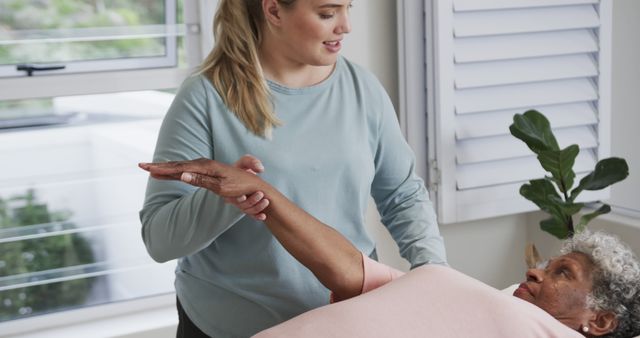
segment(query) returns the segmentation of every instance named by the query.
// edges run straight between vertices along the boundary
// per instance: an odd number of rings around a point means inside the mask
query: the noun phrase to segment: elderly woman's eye
[[[556,274],[560,275],[565,278],[571,278],[571,273],[569,270],[569,269],[563,267],[556,270]]]

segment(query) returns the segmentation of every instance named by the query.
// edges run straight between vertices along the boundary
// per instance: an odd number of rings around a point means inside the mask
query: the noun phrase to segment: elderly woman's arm
[[[243,170],[212,160],[198,159],[199,160],[162,163],[143,163],[139,166],[150,173],[152,177],[159,179],[181,180],[192,185],[207,189],[223,197],[229,197],[252,194],[257,191],[262,191],[269,204],[263,212],[266,214],[266,225],[287,251],[310,270],[323,285],[333,292],[335,301],[350,298],[361,293],[364,277],[362,255],[347,239],[334,229],[321,222],[297,206],[276,189],[258,177]]]

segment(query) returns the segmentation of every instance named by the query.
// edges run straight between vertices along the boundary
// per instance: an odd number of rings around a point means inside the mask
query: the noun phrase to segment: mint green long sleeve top
[[[269,82],[276,113],[283,125],[274,129],[271,140],[252,135],[225,105],[209,81],[202,75],[191,76],[183,83],[162,123],[153,160],[159,162],[208,158],[231,164],[246,154],[252,154],[262,161],[265,171],[261,176],[299,206],[348,238],[359,250],[368,255],[374,251],[375,244],[365,227],[365,215],[370,195],[374,199],[382,221],[399,247],[400,253],[414,267],[429,263],[446,264],[444,244],[439,232],[434,211],[423,182],[414,172],[414,155],[402,136],[394,109],[384,89],[371,73],[339,56],[335,69],[327,79],[314,86],[293,89]],[[151,257],[160,262],[178,259],[175,284],[177,295],[190,319],[204,332],[213,337],[247,337],[308,310],[329,303],[329,292],[316,279],[312,273],[288,254],[262,222],[254,220],[210,191],[175,181],[163,181],[150,178],[143,207],[140,213],[143,240]]]

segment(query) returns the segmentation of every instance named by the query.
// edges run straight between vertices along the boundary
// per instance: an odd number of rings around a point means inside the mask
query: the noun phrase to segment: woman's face
[[[549,261],[545,267],[540,269],[529,269],[526,274],[527,280],[512,294],[541,308],[566,325],[573,328],[578,328],[586,322],[591,311],[587,309],[587,295],[592,291],[592,274],[594,266],[588,257],[581,253],[572,252]]]
[[[283,8],[279,11],[281,26],[276,29],[279,44],[282,48],[278,51],[284,56],[297,63],[316,66],[325,66],[334,64],[342,46],[341,42],[345,35],[350,32],[349,10],[351,6],[351,0],[297,0],[291,8]]]

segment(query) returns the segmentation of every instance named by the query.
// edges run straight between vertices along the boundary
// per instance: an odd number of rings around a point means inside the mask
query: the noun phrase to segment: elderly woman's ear
[[[617,329],[618,321],[616,316],[613,312],[609,311],[599,311],[594,313],[594,317],[589,321],[587,326],[584,326],[589,330],[582,330],[587,337],[592,336],[602,336],[610,333]]]

